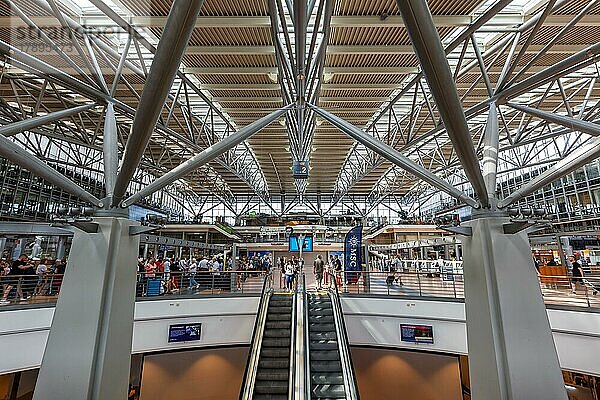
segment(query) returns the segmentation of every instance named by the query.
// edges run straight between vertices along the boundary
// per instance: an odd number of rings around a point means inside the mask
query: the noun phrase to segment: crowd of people
[[[31,258],[25,254],[21,254],[17,259],[11,262],[4,260],[0,260],[0,282],[2,285],[2,298],[0,301],[0,305],[7,305],[14,301],[15,302],[26,301],[39,296],[54,295],[58,294],[66,267],[66,260],[59,259],[37,258]]]
[[[151,256],[145,259],[141,256],[138,260],[138,295],[144,295],[148,293],[151,281],[158,285],[158,294],[170,294],[179,292],[196,290],[202,287],[205,279],[200,278],[207,273],[218,274],[226,269],[230,268],[230,262],[225,263],[222,256],[201,255],[197,257],[183,258],[163,258]]]

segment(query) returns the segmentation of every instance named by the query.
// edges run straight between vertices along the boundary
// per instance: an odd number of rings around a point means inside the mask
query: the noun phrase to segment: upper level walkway
[[[400,298],[451,299],[462,301],[465,296],[462,270],[417,270],[411,268],[398,272],[375,271],[365,272],[347,271],[343,279],[341,274],[325,273],[323,285],[329,286],[333,278],[337,279],[344,294],[372,296],[391,296]],[[150,277],[139,273],[136,285],[136,295],[140,301],[145,299],[229,295],[259,295],[261,291],[264,271],[247,271],[239,272],[225,271],[216,273],[211,272],[154,274]],[[600,310],[600,277],[587,276],[580,281],[570,276],[539,276],[540,288],[546,304]],[[12,309],[38,304],[50,304],[55,303],[62,284],[62,275],[53,275],[10,277],[0,277],[0,282],[3,292],[2,309]],[[306,268],[307,289],[316,289],[315,278],[311,268]],[[277,271],[275,285],[284,288],[284,281]]]

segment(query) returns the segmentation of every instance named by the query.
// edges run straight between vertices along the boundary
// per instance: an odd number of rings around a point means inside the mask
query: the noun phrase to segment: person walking
[[[577,289],[578,285],[584,285],[583,278],[583,271],[581,263],[578,258],[570,257],[569,259],[572,263],[572,279],[573,285],[572,290],[573,294],[577,294]]]

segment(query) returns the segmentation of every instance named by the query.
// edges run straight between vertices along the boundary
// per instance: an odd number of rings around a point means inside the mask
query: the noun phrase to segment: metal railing
[[[261,293],[261,297],[253,330],[251,348],[249,353],[243,380],[243,388],[240,394],[240,400],[252,400],[254,393],[254,388],[262,344],[262,340],[266,321],[266,317],[269,304],[269,300],[273,290],[273,274],[270,273],[265,276],[262,287]]]
[[[434,298],[465,299],[463,272],[454,272],[449,268],[422,268],[418,271],[406,270],[393,272],[381,271],[347,271],[343,274],[326,273],[327,281],[331,281],[335,276],[339,277],[340,291],[355,295],[378,295]],[[155,298],[190,297],[209,295],[258,295],[262,292],[263,280],[267,273],[263,271],[237,271],[208,272],[202,271],[194,273],[177,272],[148,274],[139,273],[136,284],[136,295],[139,301]],[[540,287],[546,304],[593,308],[600,308],[600,276],[587,276],[581,278],[563,275],[539,275]],[[0,305],[21,305],[55,303],[62,284],[63,274],[46,274],[46,275],[0,276],[0,287],[2,294]],[[280,280],[280,274],[276,270],[274,279]]]
[[[218,272],[200,271],[193,273],[184,272],[154,273],[138,273],[136,281],[136,297],[142,299],[159,297],[216,295],[237,294],[260,294],[263,286],[263,280],[267,273],[263,271],[222,271]],[[42,275],[28,275],[0,276],[0,288],[2,292],[0,304],[4,305],[15,304],[26,304],[49,303],[55,302],[59,294],[63,279],[63,274],[46,274]]]
[[[403,271],[397,272],[375,271],[348,271],[328,274],[329,285],[335,284],[335,279],[340,285],[340,289],[344,294],[359,295],[376,295],[406,297],[445,298],[463,300],[465,296],[463,274],[437,270],[426,272]],[[600,277],[588,276],[582,278],[570,276],[544,275],[538,275],[540,287],[545,303],[549,305],[559,305],[592,308],[600,308]]]
[[[335,325],[342,369],[344,380],[344,386],[346,395],[346,399],[353,400],[359,400],[360,396],[352,362],[349,346],[349,341],[339,293],[339,289],[336,280],[333,278],[333,290],[330,291],[330,295],[332,302],[333,312],[335,321]]]

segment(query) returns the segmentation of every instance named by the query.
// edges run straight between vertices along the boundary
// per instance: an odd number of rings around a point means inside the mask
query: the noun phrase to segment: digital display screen
[[[169,325],[169,334],[168,341],[169,343],[182,342],[196,341],[200,340],[201,334],[201,326],[200,322],[195,324],[187,324]]]
[[[434,344],[433,331],[433,327],[424,325],[410,325],[400,324],[401,334],[401,341],[413,343]]]
[[[302,245],[302,252],[313,252],[313,235],[305,235]],[[289,239],[289,252],[299,252],[299,247],[300,237],[297,235],[291,235]]]

